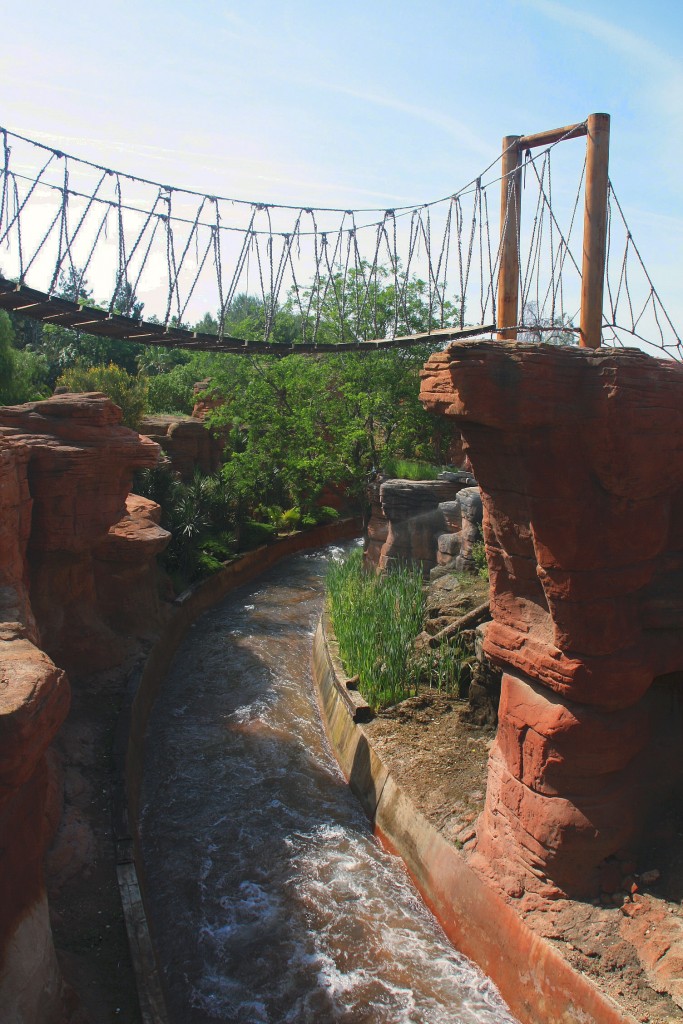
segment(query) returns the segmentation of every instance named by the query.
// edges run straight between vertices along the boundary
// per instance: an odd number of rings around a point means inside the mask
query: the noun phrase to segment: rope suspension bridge
[[[435,201],[390,209],[343,209],[288,206],[209,195],[144,179],[84,160],[0,128],[0,308],[43,322],[102,336],[144,344],[225,352],[277,354],[376,350],[486,335],[525,340],[577,341],[586,346],[639,344],[656,354],[683,359],[683,342],[647,271],[606,171],[610,117],[597,113],[579,124],[531,136],[507,136],[497,159],[456,192]],[[559,143],[586,137],[586,156],[573,192],[553,181]],[[259,313],[260,338],[231,335],[231,312],[243,296],[251,296]],[[294,329],[285,339],[278,336],[278,315],[286,309]],[[87,281],[104,297],[98,305],[88,302]],[[211,330],[202,329],[202,313],[216,311]],[[147,320],[137,315],[142,301],[153,312]],[[583,237],[579,229],[581,195],[584,199]]]

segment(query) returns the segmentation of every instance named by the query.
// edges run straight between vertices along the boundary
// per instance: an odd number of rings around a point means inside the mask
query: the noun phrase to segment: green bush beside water
[[[363,553],[360,548],[353,551],[346,561],[333,563],[328,573],[327,582],[331,618],[343,665],[348,673],[359,677],[359,692],[375,711],[399,702],[416,693],[416,685],[409,670],[409,659],[413,641],[422,628],[424,601],[422,574],[417,568],[401,567],[383,577],[364,570]]]

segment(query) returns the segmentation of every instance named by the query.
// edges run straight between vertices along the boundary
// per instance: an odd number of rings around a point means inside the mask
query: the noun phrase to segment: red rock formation
[[[216,471],[222,463],[225,442],[214,435],[204,423],[203,419],[176,415],[155,414],[143,417],[140,426],[140,431],[161,446],[170,459],[174,470],[187,482],[191,479],[196,469],[207,475]]]
[[[29,1024],[47,1024],[63,1018],[63,993],[48,921],[43,865],[46,847],[52,837],[59,798],[51,793],[45,752],[69,710],[69,685],[63,667],[91,667],[119,658],[122,646],[105,621],[99,598],[105,589],[105,561],[115,559],[113,575],[119,578],[129,566],[133,585],[140,586],[140,570],[132,571],[132,556],[145,549],[144,571],[167,536],[150,518],[154,515],[142,498],[125,505],[134,469],[155,464],[159,447],[120,425],[121,412],[105,395],[59,395],[49,400],[0,410],[0,1005],[3,1018]],[[97,547],[100,567],[97,581],[93,553]],[[109,531],[125,515],[124,522]]]
[[[225,398],[217,391],[211,391],[211,378],[194,383],[193,392],[195,402],[192,413],[192,417],[203,422],[211,412],[225,404]]]
[[[111,527],[107,535],[94,549],[94,569],[98,606],[109,626],[119,633],[138,636],[159,625],[165,610],[159,599],[159,585],[156,555],[163,551],[169,542],[170,534],[160,526],[161,508],[154,501],[130,493],[126,499],[126,514]]]
[[[33,1021],[49,1020],[59,1011],[61,984],[49,930],[42,864],[47,841],[44,816],[47,791],[46,751],[69,707],[69,689],[66,677],[35,645],[38,635],[28,595],[28,576],[25,555],[30,529],[32,503],[27,482],[30,449],[26,444],[9,445],[0,440],[0,680],[0,1006],[9,1019]]]
[[[491,578],[492,622],[486,631],[485,654],[504,669],[499,732],[491,757],[487,799],[478,850],[511,892],[526,888],[594,895],[599,887],[599,864],[639,838],[645,823],[645,807],[681,781],[680,759],[672,758],[672,744],[681,742],[683,672],[683,366],[653,359],[635,350],[586,350],[508,343],[473,342],[456,345],[431,357],[423,371],[422,402],[433,411],[455,417],[483,493],[485,538]]]
[[[134,470],[156,464],[160,450],[154,442],[121,425],[121,410],[104,396],[96,394],[60,395],[45,401],[0,409],[0,438],[14,447],[18,445],[27,450],[27,482],[33,504],[27,550],[28,579],[31,606],[39,628],[42,648],[66,671],[94,670],[117,661],[120,645],[99,610],[92,551],[125,513]]]

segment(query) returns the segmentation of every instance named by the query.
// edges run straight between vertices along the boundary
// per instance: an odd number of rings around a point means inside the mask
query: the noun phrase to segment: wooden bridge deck
[[[94,307],[83,305],[35,290],[0,277],[0,308],[49,324],[83,331],[91,335],[173,348],[242,354],[267,354],[283,356],[291,354],[308,354],[328,352],[365,352],[404,347],[431,342],[435,344],[478,336],[495,330],[494,324],[462,328],[437,329],[427,332],[392,338],[334,344],[305,342],[290,344],[246,340],[228,336],[219,337],[215,335],[148,321],[137,320]]]

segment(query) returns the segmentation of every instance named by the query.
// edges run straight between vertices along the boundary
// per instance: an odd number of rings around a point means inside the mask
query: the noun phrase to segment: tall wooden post
[[[518,321],[519,281],[519,251],[522,151],[519,145],[520,135],[505,136],[502,141],[501,190],[501,248],[497,314],[498,339],[517,340],[517,330],[504,330],[505,325],[516,325]]]
[[[599,348],[601,341],[602,317],[606,250],[610,116],[604,113],[597,113],[588,116],[585,198],[581,299],[580,347]]]

